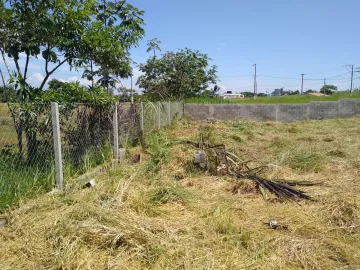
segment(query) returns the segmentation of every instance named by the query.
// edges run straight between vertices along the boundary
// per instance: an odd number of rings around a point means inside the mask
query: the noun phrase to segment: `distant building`
[[[275,89],[271,94],[271,96],[281,96],[283,91],[283,88],[279,88],[281,89]]]
[[[225,99],[231,99],[240,98],[244,98],[244,95],[242,94],[233,94],[232,91],[227,91],[226,93],[221,96]]]

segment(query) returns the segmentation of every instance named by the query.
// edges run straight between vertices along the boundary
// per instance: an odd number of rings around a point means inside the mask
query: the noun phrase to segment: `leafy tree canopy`
[[[186,49],[182,49],[177,52],[167,52],[159,58],[152,57],[145,63],[140,65],[140,70],[145,74],[138,78],[137,85],[146,90],[143,93],[152,95],[157,98],[172,98],[180,100],[197,95],[208,88],[210,84],[216,84],[218,79],[217,74],[217,67],[213,66],[209,67],[209,63],[210,59],[207,54],[203,54],[198,51],[193,51],[187,48]]]
[[[325,85],[320,89],[320,93],[327,94],[325,95],[330,95],[334,92],[337,91],[337,86],[331,85]]]
[[[4,62],[8,56],[15,62],[16,70],[12,72],[7,68],[12,75],[12,81],[19,90],[24,100],[29,99],[29,92],[33,90],[27,83],[29,62],[34,58],[43,58],[45,76],[39,88],[41,92],[50,76],[61,66],[66,63],[73,69],[86,68],[84,75],[89,79],[93,79],[95,75],[100,77],[99,83],[103,86],[108,87],[114,85],[116,77],[128,77],[131,73],[131,61],[129,49],[137,44],[144,34],[142,27],[144,23],[142,18],[143,12],[131,5],[125,0],[118,1],[96,0],[45,0],[41,1],[25,0],[7,0],[5,5],[4,0],[0,0],[0,51]],[[20,66],[19,61],[21,54],[25,59],[25,66]],[[97,69],[89,69],[93,64]]]

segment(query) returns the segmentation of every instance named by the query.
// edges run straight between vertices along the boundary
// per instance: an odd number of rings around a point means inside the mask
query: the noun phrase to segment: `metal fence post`
[[[158,102],[158,129],[162,128],[161,127],[161,102]]]
[[[171,122],[172,118],[171,120],[171,104],[169,100],[168,105],[168,117],[169,121],[168,119],[169,123],[167,124],[171,125],[172,120]]]
[[[60,129],[59,116],[58,103],[54,102],[51,102],[52,125],[53,133],[54,150],[55,158],[56,181],[56,185],[58,189],[63,189],[63,174],[62,157],[61,144]]]
[[[113,117],[113,133],[114,139],[113,143],[114,151],[114,159],[117,160],[119,159],[118,154],[119,145],[118,128],[118,103],[116,103]]]

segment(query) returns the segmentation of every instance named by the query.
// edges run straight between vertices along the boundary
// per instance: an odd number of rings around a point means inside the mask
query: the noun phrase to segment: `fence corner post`
[[[59,114],[58,103],[54,102],[51,102],[51,107],[52,125],[53,133],[54,151],[55,159],[56,181],[56,187],[59,189],[63,189],[63,168],[62,159],[61,142],[60,131]]]
[[[113,134],[114,138],[113,139],[114,157],[115,161],[119,159],[118,154],[119,144],[118,127],[118,103],[116,103],[113,117]]]

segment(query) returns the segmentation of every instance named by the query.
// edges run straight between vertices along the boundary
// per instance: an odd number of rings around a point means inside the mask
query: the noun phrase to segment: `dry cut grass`
[[[231,150],[245,160],[253,160],[252,165],[272,164],[271,168],[264,172],[263,177],[304,181],[321,182],[321,185],[303,188],[318,201],[282,202],[268,194],[266,201],[251,181],[237,182],[233,179],[222,176],[213,176],[196,168],[191,161],[196,149],[180,143],[183,139],[195,139],[199,126],[207,123],[183,121],[169,130],[155,135],[148,140],[148,148],[143,154],[142,163],[133,165],[126,163],[116,170],[97,177],[97,185],[91,189],[82,189],[78,186],[69,184],[67,191],[48,194],[31,199],[25,199],[17,206],[1,215],[7,224],[0,231],[0,269],[360,269],[360,263],[360,197],[360,118],[335,120],[309,121],[289,124],[285,123],[260,123],[245,121],[208,124],[214,126],[214,140],[225,143]],[[271,230],[266,224],[272,216],[288,229]],[[140,148],[129,149],[129,160]]]

